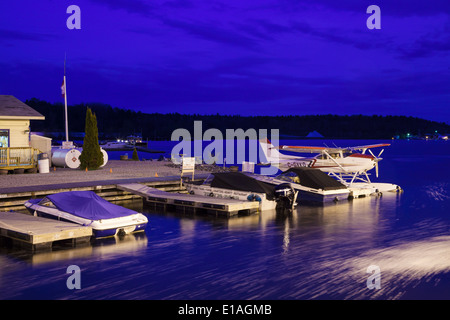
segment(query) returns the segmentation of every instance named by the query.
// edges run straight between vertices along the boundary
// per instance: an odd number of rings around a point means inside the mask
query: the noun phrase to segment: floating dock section
[[[139,183],[166,191],[181,192],[186,191],[184,187],[180,187],[180,176],[170,176],[166,177],[149,177],[122,179],[101,180],[93,181],[68,182],[56,184],[16,187],[0,188],[0,211],[21,210],[25,210],[24,203],[31,198],[42,198],[50,194],[69,191],[84,191],[89,190],[94,192],[103,198],[109,201],[121,201],[126,200],[139,199],[140,196],[121,190],[117,189],[117,184]],[[197,179],[206,178],[208,174],[196,174]]]
[[[217,216],[233,216],[239,214],[251,214],[259,211],[259,202],[255,201],[248,201],[233,199],[229,199],[212,197],[177,193],[173,193],[160,190],[137,183],[129,184],[118,184],[117,188],[124,191],[138,195],[144,198],[145,204],[156,210],[184,212],[185,213],[202,213],[213,214]]]
[[[44,250],[50,250],[55,242],[59,242],[65,245],[76,246],[83,244],[89,243],[92,233],[92,228],[79,225],[67,222],[32,216],[33,215],[16,212],[0,212],[0,242],[9,242],[13,245],[33,251]]]

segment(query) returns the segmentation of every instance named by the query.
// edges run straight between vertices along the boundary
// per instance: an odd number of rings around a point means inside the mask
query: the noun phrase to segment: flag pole
[[[66,142],[70,141],[69,140],[68,135],[68,124],[67,105],[67,92],[66,73],[66,55],[65,53],[64,68],[64,91],[65,109],[65,126]]]

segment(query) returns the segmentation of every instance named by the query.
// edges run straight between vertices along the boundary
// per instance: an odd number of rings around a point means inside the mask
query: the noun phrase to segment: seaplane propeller
[[[369,153],[373,156],[375,164],[376,177],[378,178],[379,174],[379,171],[378,162],[382,160],[382,158],[380,158],[381,154],[383,153],[384,149],[382,149],[378,155],[379,156],[375,156],[371,150],[369,149],[368,148]]]

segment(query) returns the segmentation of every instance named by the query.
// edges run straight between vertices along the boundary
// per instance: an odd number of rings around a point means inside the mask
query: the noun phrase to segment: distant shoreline
[[[229,129],[257,130],[264,129],[268,130],[279,129],[280,138],[299,139],[306,139],[309,134],[317,133],[325,139],[384,139],[416,137],[422,137],[432,134],[446,135],[450,133],[450,125],[443,122],[432,121],[410,116],[352,115],[341,115],[327,114],[323,115],[247,116],[213,114],[209,115],[168,113],[146,113],[118,108],[106,104],[96,103],[82,104],[68,106],[69,124],[69,131],[82,134],[84,130],[86,111],[88,106],[96,115],[100,140],[124,138],[129,135],[138,135],[144,140],[171,140],[171,136],[174,130],[181,128],[193,132],[194,121],[202,121],[202,132],[212,128],[217,129],[224,133]],[[43,121],[31,121],[31,131],[45,132],[47,134],[64,132],[64,109],[61,103],[51,103],[34,98],[24,102],[47,118]]]

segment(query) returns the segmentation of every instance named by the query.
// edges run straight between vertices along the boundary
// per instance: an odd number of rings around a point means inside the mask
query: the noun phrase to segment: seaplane
[[[400,191],[401,189],[398,185],[387,183],[372,183],[369,177],[368,171],[375,169],[376,178],[379,174],[378,163],[382,160],[381,155],[384,151],[383,149],[375,156],[371,149],[390,146],[390,144],[385,143],[348,147],[306,146],[300,146],[286,145],[274,146],[267,138],[259,139],[259,142],[267,162],[263,164],[270,164],[277,167],[282,171],[286,171],[292,168],[306,167],[320,170],[335,178],[348,187],[355,190],[354,194],[360,193],[366,195],[367,193],[387,191]],[[315,154],[312,156],[300,156],[284,154],[279,151],[285,151],[306,154]],[[363,188],[368,190],[363,192]]]

